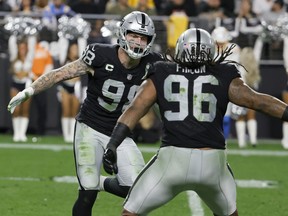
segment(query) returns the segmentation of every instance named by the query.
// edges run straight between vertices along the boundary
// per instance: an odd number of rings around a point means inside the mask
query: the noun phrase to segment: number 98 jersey
[[[179,64],[168,62],[158,62],[150,67],[149,71],[151,75],[150,78],[153,82],[157,92],[157,100],[165,130],[162,137],[162,146],[173,145],[178,147],[195,148],[204,148],[206,147],[220,149],[225,149],[225,140],[223,134],[223,118],[225,114],[229,100],[228,95],[229,86],[232,80],[241,76],[234,65],[230,64],[221,64],[213,66],[204,66],[196,69],[182,68]]]
[[[90,127],[108,136],[110,136],[119,116],[120,116],[125,108],[130,104],[142,82],[146,79],[148,71],[146,69],[146,64],[157,61],[163,60],[160,54],[152,53],[142,58],[139,65],[132,69],[126,69],[121,63],[118,57],[118,51],[119,47],[118,45],[98,44],[89,44],[85,50],[81,58],[86,64],[94,70],[94,75],[88,73],[87,96],[84,101],[76,118],[80,122],[87,124]]]

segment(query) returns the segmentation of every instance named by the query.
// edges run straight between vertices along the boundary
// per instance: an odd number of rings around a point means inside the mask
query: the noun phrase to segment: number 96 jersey
[[[95,44],[88,45],[81,58],[86,64],[94,70],[94,75],[88,73],[87,96],[82,105],[79,113],[76,117],[78,121],[86,124],[90,127],[108,136],[110,136],[118,118],[126,107],[130,104],[142,82],[146,79],[148,71],[146,69],[146,65],[160,60],[163,60],[160,54],[152,53],[142,58],[138,66],[132,69],[126,69],[121,63],[118,57],[119,45]]]
[[[228,92],[231,81],[236,78],[241,76],[234,65],[225,64],[221,64],[213,66],[205,66],[195,69],[190,69],[171,62],[158,62],[152,65],[149,71],[151,75],[150,78],[153,82],[157,92],[157,100],[165,130],[162,137],[162,146],[173,145],[178,147],[193,148],[204,148],[206,147],[218,149],[225,149],[225,140],[223,134],[223,118],[229,101]]]

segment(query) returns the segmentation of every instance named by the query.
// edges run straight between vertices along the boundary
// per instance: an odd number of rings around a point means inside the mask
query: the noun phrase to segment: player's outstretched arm
[[[255,91],[245,84],[241,78],[235,78],[231,83],[229,89],[229,98],[232,103],[245,107],[259,111],[266,114],[283,120],[284,121],[288,121],[288,105],[282,101],[270,95],[261,93]]]
[[[92,73],[94,72],[92,68],[88,67],[81,59],[77,60],[57,69],[55,69],[49,72],[42,75],[36,80],[31,84],[31,86],[18,93],[18,94],[11,99],[7,107],[8,111],[12,113],[14,112],[15,107],[25,101],[30,97],[33,95],[45,90],[51,87],[58,82],[80,76],[88,72]]]
[[[63,66],[59,68],[53,70],[41,76],[31,84],[31,86],[34,90],[34,94],[36,94],[42,91],[46,90],[54,85],[59,82],[65,80],[80,76],[86,74],[87,72],[93,70],[85,64],[82,59],[77,59],[79,60],[74,61]]]

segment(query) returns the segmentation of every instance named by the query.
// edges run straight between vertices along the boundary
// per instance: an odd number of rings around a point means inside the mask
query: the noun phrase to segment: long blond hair
[[[247,71],[244,75],[245,82],[251,87],[254,88],[258,88],[259,83],[261,80],[260,70],[259,67],[259,63],[256,59],[253,52],[253,48],[247,47],[246,47],[242,49],[240,55],[240,63],[245,67]]]

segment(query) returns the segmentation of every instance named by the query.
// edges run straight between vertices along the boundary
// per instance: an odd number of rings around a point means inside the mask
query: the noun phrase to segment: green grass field
[[[75,183],[75,176],[74,163],[72,151],[72,145],[64,143],[62,137],[57,136],[49,137],[43,137],[33,144],[30,137],[28,143],[12,143],[12,136],[0,134],[0,216],[70,216],[72,207],[77,196],[77,183]],[[228,141],[228,160],[234,172],[238,187],[237,188],[238,205],[239,215],[248,216],[283,216],[288,215],[288,207],[287,203],[288,189],[288,151],[283,150],[279,141],[260,142],[257,148],[248,147],[240,150],[233,141]],[[150,214],[151,216],[204,216],[212,215],[202,202],[200,206],[189,207],[197,202],[192,201],[188,193],[182,193],[169,203]],[[115,216],[120,215],[123,199],[103,192],[100,192],[93,209],[93,215],[108,216]],[[140,144],[140,146],[146,161],[150,158],[156,150],[159,145],[144,144]],[[66,176],[71,178],[62,178]],[[69,183],[67,180],[73,180]]]

